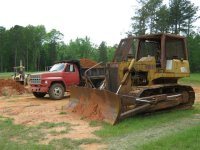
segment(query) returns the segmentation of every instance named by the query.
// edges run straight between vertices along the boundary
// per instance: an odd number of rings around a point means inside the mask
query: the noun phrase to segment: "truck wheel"
[[[46,94],[47,93],[37,92],[33,92],[33,95],[37,98],[41,98],[45,96]]]
[[[64,89],[63,85],[59,83],[56,83],[52,85],[49,90],[49,95],[51,99],[53,99],[58,100],[63,98],[64,96]]]

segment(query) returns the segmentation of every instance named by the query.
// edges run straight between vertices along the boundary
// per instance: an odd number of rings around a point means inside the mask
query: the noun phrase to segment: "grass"
[[[196,103],[194,106],[194,109],[186,110],[178,110],[166,111],[158,112],[146,115],[141,115],[130,118],[127,119],[114,126],[102,122],[102,129],[95,132],[96,135],[101,137],[104,142],[108,144],[109,149],[137,149],[146,150],[151,143],[158,139],[164,138],[164,141],[155,142],[155,144],[152,144],[152,149],[148,148],[151,150],[158,148],[156,149],[162,149],[163,146],[159,147],[160,143],[165,143],[165,138],[170,139],[171,134],[174,134],[175,138],[179,138],[180,131],[192,130],[197,124],[200,125],[200,117],[199,120],[193,121],[195,115],[200,113],[200,103]],[[193,140],[193,144],[197,147],[199,141],[196,140],[197,136],[193,134],[189,135]],[[173,149],[175,139],[168,142],[169,146],[166,149]],[[182,148],[180,143],[188,145],[191,143],[184,143],[183,141],[179,141],[180,146],[179,150],[183,149]],[[94,126],[97,124],[93,122],[89,125]],[[186,139],[189,132],[184,133]],[[195,150],[195,146],[193,147]]]
[[[199,85],[200,83],[200,73],[193,73],[189,76],[191,77],[188,77],[180,79],[180,83],[188,84],[192,84]]]
[[[102,123],[98,121],[93,120],[92,121],[91,120],[89,124],[91,127],[95,127],[103,125],[102,124]]]
[[[65,139],[58,140],[54,140],[49,143],[52,145],[56,145],[55,148],[57,150],[57,149],[64,150],[77,150],[81,149],[78,147],[82,144],[88,144],[95,143],[99,143],[100,141],[96,139],[88,139],[78,140],[74,140],[63,138]]]
[[[31,150],[39,149],[44,150],[48,149],[49,150],[53,149],[53,146],[49,145],[43,145],[37,144],[41,138],[42,137],[44,136],[43,133],[39,132],[40,131],[35,128],[27,127],[20,125],[14,125],[12,120],[10,119],[1,119],[0,122],[0,149],[2,150],[6,149],[11,150],[20,150],[24,149]]]
[[[154,138],[154,136],[150,136],[146,134],[146,131],[154,128],[155,131],[159,130],[166,135],[150,142],[146,142],[137,144],[137,149],[141,150],[145,149],[146,150],[163,149],[164,144],[164,150],[171,149],[178,149],[182,150],[191,149],[198,149],[199,145],[200,127],[198,126],[192,126],[187,129],[185,128],[181,129],[181,132],[175,132],[172,134],[167,134],[166,129],[164,130],[161,128],[167,126],[171,122],[170,127],[172,124],[176,128],[175,124],[172,123],[182,118],[185,119],[193,117],[196,114],[200,114],[200,103],[196,103],[194,109],[190,110],[177,110],[166,112],[166,111],[145,115],[138,116],[124,120],[124,121],[114,126],[107,124],[93,121],[89,124],[92,126],[97,126],[102,125],[102,129],[96,132],[96,134],[103,138],[101,139],[103,140],[93,139],[74,140],[66,138],[58,140],[52,140],[48,145],[39,144],[39,141],[44,140],[46,133],[42,132],[44,128],[45,129],[54,129],[52,128],[63,126],[69,129],[71,125],[67,123],[53,123],[45,122],[38,125],[34,127],[28,127],[21,125],[15,125],[11,119],[0,117],[0,149],[16,150],[20,149],[33,150],[37,149],[44,150],[51,150],[55,149],[60,150],[75,150],[80,149],[80,144],[101,143],[106,143],[109,145],[115,145],[118,147],[118,143],[119,143],[125,139],[125,143],[126,149],[135,149],[131,146],[132,142],[137,140],[139,134],[143,131],[145,136],[140,136],[138,140],[142,141],[148,138]],[[59,133],[51,133],[55,135],[63,134],[62,131]],[[178,122],[179,126],[184,126],[184,124]],[[137,135],[132,137],[133,134]],[[117,149],[122,149],[120,147]],[[142,137],[142,140],[139,139]]]
[[[0,73],[0,79],[11,79],[11,78],[14,73],[12,72],[6,72],[4,73]]]
[[[64,122],[54,123],[48,122],[44,122],[40,124],[36,127],[39,129],[48,129],[56,127],[63,127],[63,126],[67,128],[70,128],[71,124]]]
[[[137,147],[138,150],[161,150],[159,149],[166,150],[199,150],[200,146],[200,126],[198,125],[199,126],[195,126],[181,132],[170,135],[167,136],[159,139],[154,142],[153,142]]]
[[[13,120],[8,118],[0,117],[0,149],[3,150],[37,150],[35,149],[44,150],[71,150],[75,149],[73,150],[81,149],[78,147],[82,144],[87,144],[97,142],[99,142],[99,140],[93,139],[73,140],[66,138],[58,140],[54,140],[50,141],[50,143],[46,145],[42,144],[39,144],[39,142],[45,139],[46,132],[42,132],[45,131],[42,129],[51,129],[55,127],[63,126],[67,128],[68,129],[70,129],[70,124],[66,123],[53,123],[45,122],[33,127],[28,127],[23,125],[19,125],[13,124]],[[63,132],[59,133],[62,134],[62,133]]]
[[[63,111],[58,114],[63,115],[67,114],[68,113]]]
[[[95,134],[105,139],[105,138],[109,138],[113,137],[122,136],[134,131],[143,130],[151,127],[169,122],[177,119],[178,118],[182,118],[189,117],[197,113],[200,113],[200,104],[195,104],[194,109],[188,110],[181,110],[163,111],[145,115],[141,115],[130,118],[127,119],[114,126],[111,125],[106,123],[102,123],[102,129],[95,132]]]
[[[4,72],[4,73],[0,73],[0,79],[11,79],[13,74],[14,75],[14,72]],[[33,73],[36,73],[36,72],[26,72],[27,74],[33,74]],[[38,72],[37,72],[38,73]]]

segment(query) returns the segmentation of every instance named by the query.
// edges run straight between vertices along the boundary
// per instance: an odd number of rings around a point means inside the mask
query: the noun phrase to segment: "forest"
[[[51,31],[47,32],[44,25],[35,26],[31,25],[25,26],[15,25],[9,29],[8,29],[0,25],[0,72],[8,72],[13,71],[13,67],[19,65],[21,59],[27,71],[43,71],[46,66],[51,66],[55,61],[72,59],[87,58],[97,61],[102,61],[105,63],[111,61],[115,50],[117,48],[117,44],[108,46],[104,40],[99,46],[91,42],[90,37],[78,37],[66,43],[63,40],[64,35],[59,31],[53,28]],[[138,7],[131,19],[132,21],[132,30],[127,32],[127,37],[161,32],[168,33],[178,34],[186,36],[188,44],[190,67],[192,72],[200,72],[199,58],[200,54],[200,34],[197,27],[193,24],[200,18],[197,14],[199,8],[189,0],[171,0],[165,5],[162,0],[137,0]]]

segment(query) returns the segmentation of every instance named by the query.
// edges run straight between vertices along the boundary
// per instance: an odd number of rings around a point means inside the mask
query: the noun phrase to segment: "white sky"
[[[134,14],[135,9],[137,4],[136,0],[0,0],[0,26],[4,26],[8,29],[15,25],[26,26],[30,24],[35,26],[38,25],[44,25],[48,31],[55,29],[59,31],[64,34],[64,41],[67,43],[71,39],[76,39],[76,37],[80,37],[84,38],[86,36],[90,37],[92,42],[99,45],[102,41],[106,41],[108,45],[113,45],[119,43],[120,39],[126,37],[125,32],[129,31],[131,23],[131,18]],[[198,0],[192,0],[196,5],[200,5]]]

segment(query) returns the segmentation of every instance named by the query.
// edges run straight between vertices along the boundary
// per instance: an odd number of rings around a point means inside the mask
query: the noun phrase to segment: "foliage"
[[[40,56],[43,56],[41,55],[43,51],[48,51],[48,49],[44,49],[44,45],[48,42],[47,39],[47,35],[45,27],[41,25],[35,27],[30,25],[26,27],[24,27],[16,25],[17,26],[15,26],[8,30],[4,30],[1,37],[2,43],[0,46],[0,49],[2,49],[4,57],[0,57],[1,65],[0,71],[3,72],[12,71],[14,66],[18,66],[19,65],[19,61],[22,60],[24,65],[25,65],[27,70],[40,70],[40,67],[44,67],[40,65],[42,60],[46,60],[47,61],[49,59],[44,59]],[[51,38],[54,38],[55,35],[51,35]]]
[[[51,66],[55,61],[64,60],[74,59],[87,58],[97,61],[99,61],[100,57],[101,57],[98,49],[96,45],[91,42],[89,37],[81,38],[77,38],[74,40],[70,40],[69,44],[65,44],[62,40],[63,38],[63,34],[55,29],[53,29],[48,33],[43,25],[35,26],[29,25],[25,27],[17,25],[7,30],[1,26],[0,27],[0,72],[4,72],[13,71],[13,67],[19,65],[21,59],[27,71],[35,71],[44,70],[46,66]],[[110,61],[113,55],[114,51],[113,52],[113,47],[109,47],[109,54],[105,53],[105,63],[108,57]]]
[[[100,63],[101,61],[105,64],[106,63],[108,58],[107,57],[107,48],[106,43],[104,40],[100,45],[98,49],[99,51],[99,59]]]
[[[95,60],[97,60],[97,51],[93,45],[90,40],[90,38],[86,37],[84,38],[78,38],[75,40],[70,40],[69,44],[67,45],[63,44],[65,43],[60,43],[59,46],[59,52],[58,60],[65,60],[72,59],[89,58]]]
[[[199,18],[196,14],[198,10],[198,7],[196,6],[188,0],[170,0],[168,6],[164,4],[165,5],[163,5],[161,0],[139,0],[140,7],[137,9],[135,14],[132,18],[133,22],[132,25],[133,29],[132,34],[138,35],[142,35],[148,33],[169,32],[173,33],[178,34],[182,32],[187,34],[188,36],[192,31],[193,26],[192,24]]]
[[[195,33],[190,34],[187,38],[188,42],[189,55],[190,65],[190,67],[192,72],[200,72],[200,68],[199,61],[200,63],[199,59],[200,53],[199,49],[200,45],[200,35]]]
[[[198,17],[197,18],[196,14],[198,10],[198,7],[193,4],[188,0],[170,0],[169,6],[170,14],[169,22],[171,26],[171,29],[172,33],[179,34],[181,31],[187,33],[185,34],[189,34],[192,27],[192,23],[195,22]]]

